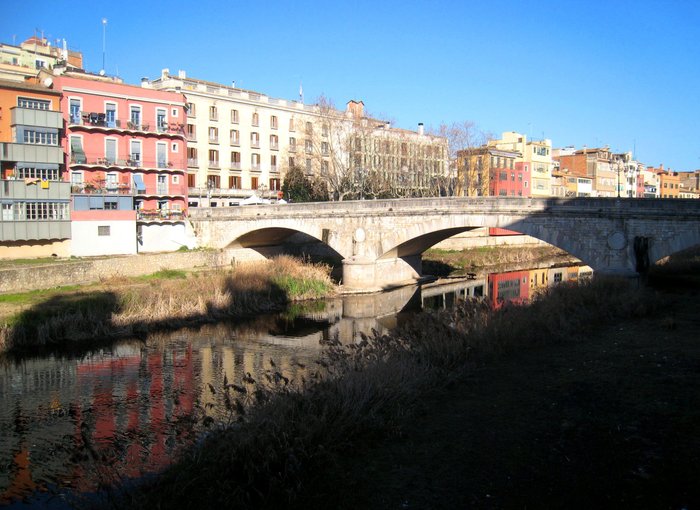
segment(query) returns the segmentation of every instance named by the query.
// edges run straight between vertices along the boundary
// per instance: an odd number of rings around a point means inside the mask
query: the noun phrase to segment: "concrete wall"
[[[0,243],[0,259],[10,259],[41,258],[54,256],[63,257],[70,257],[71,240],[66,240],[48,240],[26,241],[11,241]]]
[[[139,253],[170,252],[176,251],[183,246],[191,249],[196,247],[196,240],[193,234],[187,231],[186,224],[182,223],[165,223],[161,224],[158,223],[154,224],[145,224],[140,226],[140,241],[138,247]]]
[[[252,256],[248,256],[243,249],[240,254],[235,250],[219,251],[185,252],[161,254],[150,254],[116,257],[61,261],[40,265],[23,265],[0,269],[0,292],[18,292],[42,289],[74,284],[87,284],[107,278],[121,276],[136,276],[154,273],[163,269],[186,269],[227,266],[234,262],[249,260]]]
[[[136,220],[128,221],[107,219],[100,220],[79,221],[75,220],[71,222],[72,238],[71,255],[76,257],[110,255],[117,255],[136,254]],[[109,227],[109,235],[98,235],[98,228],[104,226]]]

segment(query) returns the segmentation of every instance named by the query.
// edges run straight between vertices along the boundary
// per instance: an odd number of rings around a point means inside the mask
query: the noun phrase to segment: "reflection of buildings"
[[[530,277],[529,271],[515,271],[505,273],[489,274],[488,278],[489,292],[489,298],[495,307],[499,307],[506,302],[521,303],[526,302],[530,295],[529,277]]]

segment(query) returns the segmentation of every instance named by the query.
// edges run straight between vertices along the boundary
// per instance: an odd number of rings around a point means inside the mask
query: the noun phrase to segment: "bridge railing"
[[[459,212],[530,214],[541,212],[575,212],[609,214],[688,214],[693,216],[700,215],[700,200],[692,199],[581,198],[466,197],[368,200],[259,205],[225,208],[190,208],[190,219],[246,219],[259,217],[300,216],[308,217],[321,216],[364,215],[426,213],[461,213]]]

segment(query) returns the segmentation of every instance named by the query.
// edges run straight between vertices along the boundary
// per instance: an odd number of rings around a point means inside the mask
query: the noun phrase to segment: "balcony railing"
[[[259,140],[251,140],[251,148],[260,148],[260,144]]]
[[[241,170],[242,166],[241,167],[241,162],[231,162],[230,165],[230,169],[235,170]]]
[[[71,183],[71,194],[77,194],[100,195],[132,195],[136,193],[136,189],[128,183],[107,183],[103,181],[97,181],[95,182],[91,182]]]
[[[179,221],[186,217],[186,213],[181,210],[157,209],[139,209],[136,211],[137,215],[137,220],[146,221]]]
[[[279,146],[278,143],[274,142],[271,142],[270,145],[270,149],[273,150],[279,150]]]
[[[220,164],[218,160],[209,160],[208,165],[212,168],[220,168]]]
[[[74,126],[82,126],[106,129],[113,129],[135,131],[183,135],[185,132],[185,127],[183,123],[167,122],[150,122],[139,119],[123,118],[118,119],[116,118],[108,117],[106,113],[96,112],[81,112],[77,114],[69,114],[69,125]]]
[[[184,168],[184,162],[181,158],[171,161],[167,161],[161,158],[151,159],[142,159],[142,155],[134,154],[126,158],[107,157],[103,155],[76,153],[70,154],[70,165],[76,165],[108,167],[160,169],[180,169]]]
[[[196,158],[189,158],[188,157],[187,162],[188,167],[198,167],[199,165],[198,159]]]

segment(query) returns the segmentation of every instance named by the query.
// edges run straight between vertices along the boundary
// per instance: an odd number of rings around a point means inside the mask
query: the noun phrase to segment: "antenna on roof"
[[[106,42],[106,30],[107,20],[106,18],[102,18],[103,35],[102,68],[102,73],[100,74],[104,74],[105,70],[105,64]]]

